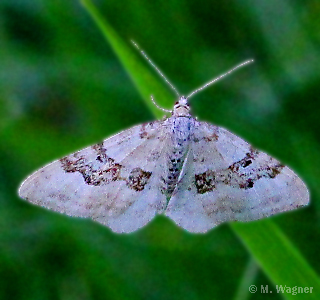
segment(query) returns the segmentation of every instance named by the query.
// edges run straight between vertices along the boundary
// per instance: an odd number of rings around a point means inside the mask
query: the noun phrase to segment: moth
[[[197,233],[204,233],[221,223],[229,221],[240,221],[244,222],[259,219],[307,205],[309,201],[309,192],[302,180],[289,168],[267,154],[256,149],[242,139],[225,129],[205,122],[200,122],[191,116],[188,100],[191,96],[237,68],[251,61],[247,61],[196,90],[187,97],[181,96],[174,106],[171,117],[162,120],[136,126],[112,136],[102,142],[69,155],[48,165],[37,171],[25,180],[19,190],[20,197],[40,206],[75,217],[90,218],[109,227],[113,232],[124,233],[132,232],[144,226],[158,214],[164,214],[170,218],[179,226],[190,232]],[[156,67],[156,69],[175,91],[176,90]]]

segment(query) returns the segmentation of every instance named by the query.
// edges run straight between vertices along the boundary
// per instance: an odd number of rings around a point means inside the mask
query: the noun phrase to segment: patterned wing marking
[[[136,126],[106,140],[102,143],[84,149],[52,163],[44,167],[27,178],[19,190],[19,196],[33,203],[55,211],[73,216],[91,218],[109,227],[116,232],[129,232],[134,231],[148,223],[157,213],[162,211],[166,205],[166,198],[160,191],[160,183],[159,176],[164,172],[165,164],[165,157],[162,153],[167,145],[165,127],[161,126],[161,131],[155,122],[141,126]]]
[[[214,142],[209,140],[210,147],[199,147],[198,141],[193,141],[190,148],[188,159],[185,163],[184,172],[169,203],[165,213],[180,226],[191,232],[205,232],[223,222],[234,220],[246,222],[270,216],[276,213],[287,211],[309,204],[309,194],[305,185],[293,171],[283,166],[276,160],[264,153],[256,151],[246,142],[224,129],[218,128],[218,139]],[[198,158],[203,157],[209,167],[206,169],[205,165]],[[199,136],[202,128],[197,128]]]

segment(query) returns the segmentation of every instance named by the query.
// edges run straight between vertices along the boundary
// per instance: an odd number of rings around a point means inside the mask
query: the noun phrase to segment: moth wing
[[[197,122],[191,142],[189,151],[176,188],[166,210],[165,214],[172,219],[180,226],[191,232],[205,232],[221,223],[228,221],[250,221],[270,216],[277,213],[291,210],[309,204],[309,193],[307,188],[300,178],[290,169],[280,164],[277,160],[262,152],[255,150],[245,141],[225,129],[202,122]]]
[[[102,143],[89,147],[54,162],[37,171],[25,180],[19,190],[20,197],[28,201],[55,211],[72,216],[90,218],[107,226],[116,232],[132,232],[145,225],[154,217],[157,212],[162,212],[166,204],[166,198],[160,191],[160,182],[159,178],[163,172],[166,164],[165,157],[162,152],[165,151],[167,140],[166,126],[162,126],[162,122],[154,122],[133,127],[107,139]]]

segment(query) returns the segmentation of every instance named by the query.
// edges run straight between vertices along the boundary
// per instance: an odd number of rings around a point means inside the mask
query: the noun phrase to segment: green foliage
[[[297,2],[255,1],[209,2],[189,1],[152,2],[142,1],[95,1],[83,0],[82,4],[70,1],[13,1],[5,0],[0,3],[0,139],[0,299],[255,299],[317,299],[320,294],[318,249],[319,233],[319,162],[318,114],[320,105],[316,98],[319,93],[318,17],[320,8],[316,1]],[[238,223],[224,224],[204,235],[189,234],[164,217],[159,216],[143,229],[128,235],[118,235],[92,221],[71,218],[38,208],[18,199],[16,191],[23,178],[42,165],[98,141],[130,126],[161,117],[161,113],[151,104],[150,95],[154,95],[160,105],[170,108],[176,99],[130,44],[131,38],[138,42],[181,92],[187,93],[245,59],[254,58],[257,63],[241,70],[192,98],[193,113],[201,119],[226,127],[291,166],[310,187],[312,202],[308,208],[247,224]],[[276,285],[314,287],[312,294],[277,294]],[[272,293],[261,294],[260,285],[268,286]],[[257,293],[250,293],[248,287],[253,284],[258,287]],[[101,31],[97,29],[87,11],[91,14]]]

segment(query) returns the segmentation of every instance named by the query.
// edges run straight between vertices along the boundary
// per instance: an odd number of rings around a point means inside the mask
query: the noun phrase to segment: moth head
[[[175,102],[174,108],[172,114],[174,116],[190,116],[189,111],[190,113],[190,107],[189,107],[187,98],[183,96],[182,95],[176,103]]]

